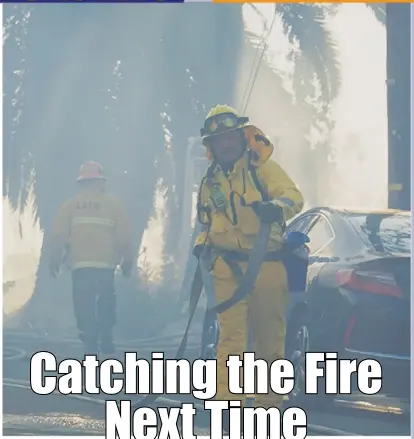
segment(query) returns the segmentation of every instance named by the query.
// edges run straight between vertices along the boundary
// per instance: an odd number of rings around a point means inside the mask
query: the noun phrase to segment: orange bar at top
[[[211,0],[215,3],[328,3],[332,4],[332,3],[336,4],[347,3],[378,3],[378,1],[367,0],[363,2],[355,0],[342,1],[322,0],[318,2],[312,1],[290,2],[279,1],[261,0],[248,1],[240,0]],[[386,0],[381,3],[410,3],[414,2],[414,0]]]

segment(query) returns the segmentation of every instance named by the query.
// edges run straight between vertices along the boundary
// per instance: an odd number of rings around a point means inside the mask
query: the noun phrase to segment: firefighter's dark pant
[[[114,278],[114,270],[110,269],[94,268],[81,268],[72,271],[72,282],[74,309],[80,339],[89,346],[95,346],[99,341],[102,343],[112,343],[112,332],[115,322],[116,310],[115,308],[116,304]]]

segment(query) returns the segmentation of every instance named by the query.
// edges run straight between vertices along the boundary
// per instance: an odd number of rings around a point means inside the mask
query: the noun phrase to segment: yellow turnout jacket
[[[59,265],[64,251],[67,250],[66,261],[71,270],[90,267],[99,268],[109,268],[113,269],[122,261],[131,262],[134,254],[130,222],[123,205],[118,199],[110,195],[91,189],[86,189],[64,203],[59,210],[54,221],[51,237],[50,250],[50,260],[52,264]]]
[[[244,251],[251,250],[260,226],[260,221],[250,205],[255,201],[263,201],[258,183],[271,200],[277,200],[283,209],[285,221],[290,219],[302,210],[304,201],[300,191],[285,171],[274,161],[270,157],[274,148],[271,143],[260,130],[250,125],[245,131],[249,146],[247,151],[236,163],[233,170],[226,176],[219,166],[209,170],[201,183],[199,198],[200,216],[204,224],[208,222],[208,215],[202,209],[211,211],[211,225],[207,238],[207,230],[202,231],[196,240],[195,246],[205,243],[222,249]],[[268,249],[278,251],[281,247],[283,233],[279,224],[273,224]],[[217,190],[225,201],[225,210],[216,207],[214,201]],[[251,172],[254,166],[255,173]]]

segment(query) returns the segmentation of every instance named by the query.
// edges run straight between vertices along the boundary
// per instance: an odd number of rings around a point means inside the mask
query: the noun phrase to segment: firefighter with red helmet
[[[112,333],[115,322],[115,294],[114,277],[116,268],[120,263],[124,276],[129,276],[133,265],[133,254],[131,225],[123,204],[116,198],[105,192],[106,180],[101,164],[89,160],[80,167],[78,179],[79,192],[60,207],[55,218],[51,235],[49,268],[52,276],[57,277],[65,250],[67,264],[72,274],[72,286],[74,309],[80,339],[84,342],[86,350],[93,353],[99,351],[110,355],[114,350]]]

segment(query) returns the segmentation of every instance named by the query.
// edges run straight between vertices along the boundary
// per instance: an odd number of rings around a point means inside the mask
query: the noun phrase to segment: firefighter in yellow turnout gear
[[[282,248],[284,223],[303,209],[303,199],[301,193],[287,174],[271,157],[274,147],[261,130],[248,123],[248,118],[239,116],[235,109],[225,105],[218,105],[209,112],[201,133],[211,164],[201,184],[199,196],[198,215],[204,227],[195,244],[194,253],[198,258],[204,248],[209,248],[213,257],[213,275],[216,304],[231,298],[237,287],[237,281],[232,270],[220,255],[233,259],[244,272],[247,265],[246,261],[259,230],[261,219],[272,223],[270,238],[268,244],[268,256],[262,265],[252,293],[248,297],[219,315],[220,335],[218,350],[218,391],[216,396],[218,400],[239,400],[242,396],[231,394],[228,389],[226,361],[229,355],[241,355],[247,351],[248,329],[252,331],[253,350],[258,358],[265,359],[269,364],[275,360],[284,357],[285,331],[285,314],[288,301],[288,290],[287,275],[283,262],[272,260],[271,256]],[[256,395],[254,406],[263,407],[280,407],[284,398],[269,391],[268,395]]]
[[[72,288],[75,314],[80,338],[84,343],[87,352],[96,353],[99,349],[106,354],[110,354],[114,351],[112,332],[115,321],[115,294],[114,277],[116,266],[121,263],[123,274],[127,277],[131,272],[133,261],[133,251],[130,221],[121,202],[105,192],[105,181],[102,166],[95,162],[86,162],[81,166],[79,176],[77,180],[80,188],[79,192],[61,206],[56,216],[53,226],[50,247],[50,259],[49,268],[53,277],[57,275],[65,251],[67,264],[72,273]]]

